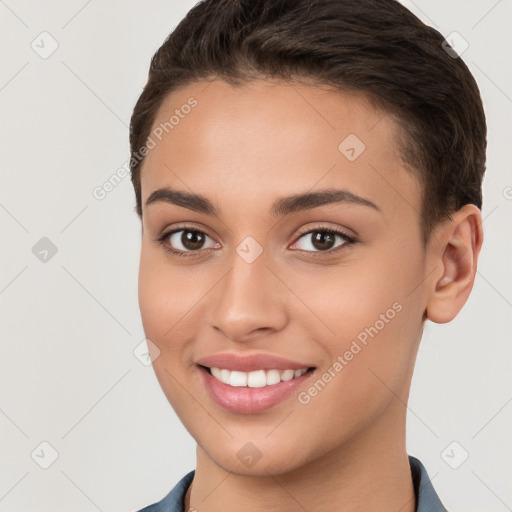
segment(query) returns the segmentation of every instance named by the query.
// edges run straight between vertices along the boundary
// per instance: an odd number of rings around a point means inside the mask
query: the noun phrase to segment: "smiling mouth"
[[[298,378],[307,373],[314,371],[316,367],[307,367],[300,369],[289,369],[281,370],[275,369],[257,370],[249,372],[238,371],[221,368],[198,365],[204,370],[208,372],[212,377],[225,384],[234,387],[241,387],[258,388],[271,386]]]

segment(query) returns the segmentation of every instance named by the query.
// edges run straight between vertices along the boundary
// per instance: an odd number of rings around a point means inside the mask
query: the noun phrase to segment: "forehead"
[[[247,194],[256,199],[271,201],[276,197],[332,186],[348,189],[383,206],[395,207],[397,196],[420,194],[416,180],[403,166],[397,144],[397,125],[392,116],[374,107],[363,94],[282,81],[256,80],[237,87],[218,79],[208,82],[196,82],[175,91],[164,100],[153,125],[151,135],[155,144],[146,157],[142,167],[141,182],[143,204],[154,189],[168,186],[201,194],[215,200],[233,198],[245,192],[243,201],[247,207]]]

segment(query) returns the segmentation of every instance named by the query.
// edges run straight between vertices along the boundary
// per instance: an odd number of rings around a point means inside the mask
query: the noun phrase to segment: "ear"
[[[466,302],[473,286],[477,268],[477,261],[483,241],[483,233],[481,213],[476,205],[468,204],[453,214],[450,219],[441,223],[435,230],[435,241],[430,248],[433,266],[440,269],[434,275],[428,295],[426,317],[430,320],[437,323],[445,323],[451,321],[459,312]]]

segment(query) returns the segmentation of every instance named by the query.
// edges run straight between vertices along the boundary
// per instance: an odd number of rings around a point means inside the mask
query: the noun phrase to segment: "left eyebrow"
[[[319,192],[297,194],[280,198],[273,203],[271,210],[272,216],[284,216],[296,212],[314,208],[328,204],[341,203],[349,203],[372,208],[380,212],[382,211],[374,202],[342,189],[327,189]],[[201,195],[184,191],[174,190],[167,187],[163,187],[152,192],[146,201],[146,206],[158,202],[165,202],[189,209],[197,212],[215,216],[219,216],[219,212],[210,200]]]
[[[298,194],[278,199],[274,204],[272,208],[272,214],[275,216],[284,216],[294,212],[315,208],[324,205],[336,203],[349,203],[369,207],[381,212],[381,210],[376,204],[369,200],[361,197],[346,190],[340,189],[327,189],[322,191],[311,193]]]

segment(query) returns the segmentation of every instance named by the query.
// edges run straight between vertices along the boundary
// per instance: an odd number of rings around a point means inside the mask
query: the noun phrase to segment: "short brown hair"
[[[220,78],[237,85],[260,76],[290,80],[304,78],[342,90],[355,90],[363,93],[377,105],[399,120],[402,135],[398,142],[403,160],[418,177],[423,191],[420,215],[423,237],[426,244],[435,225],[468,202],[482,208],[482,181],[485,170],[486,120],[478,87],[470,71],[461,58],[446,50],[445,38],[436,30],[426,25],[396,0],[205,0],[196,4],[168,37],[152,58],[147,83],[134,108],[130,127],[131,177],[136,197],[136,212],[142,217],[140,174],[143,158],[133,158],[146,143],[160,106],[169,93],[192,82],[213,78]]]

